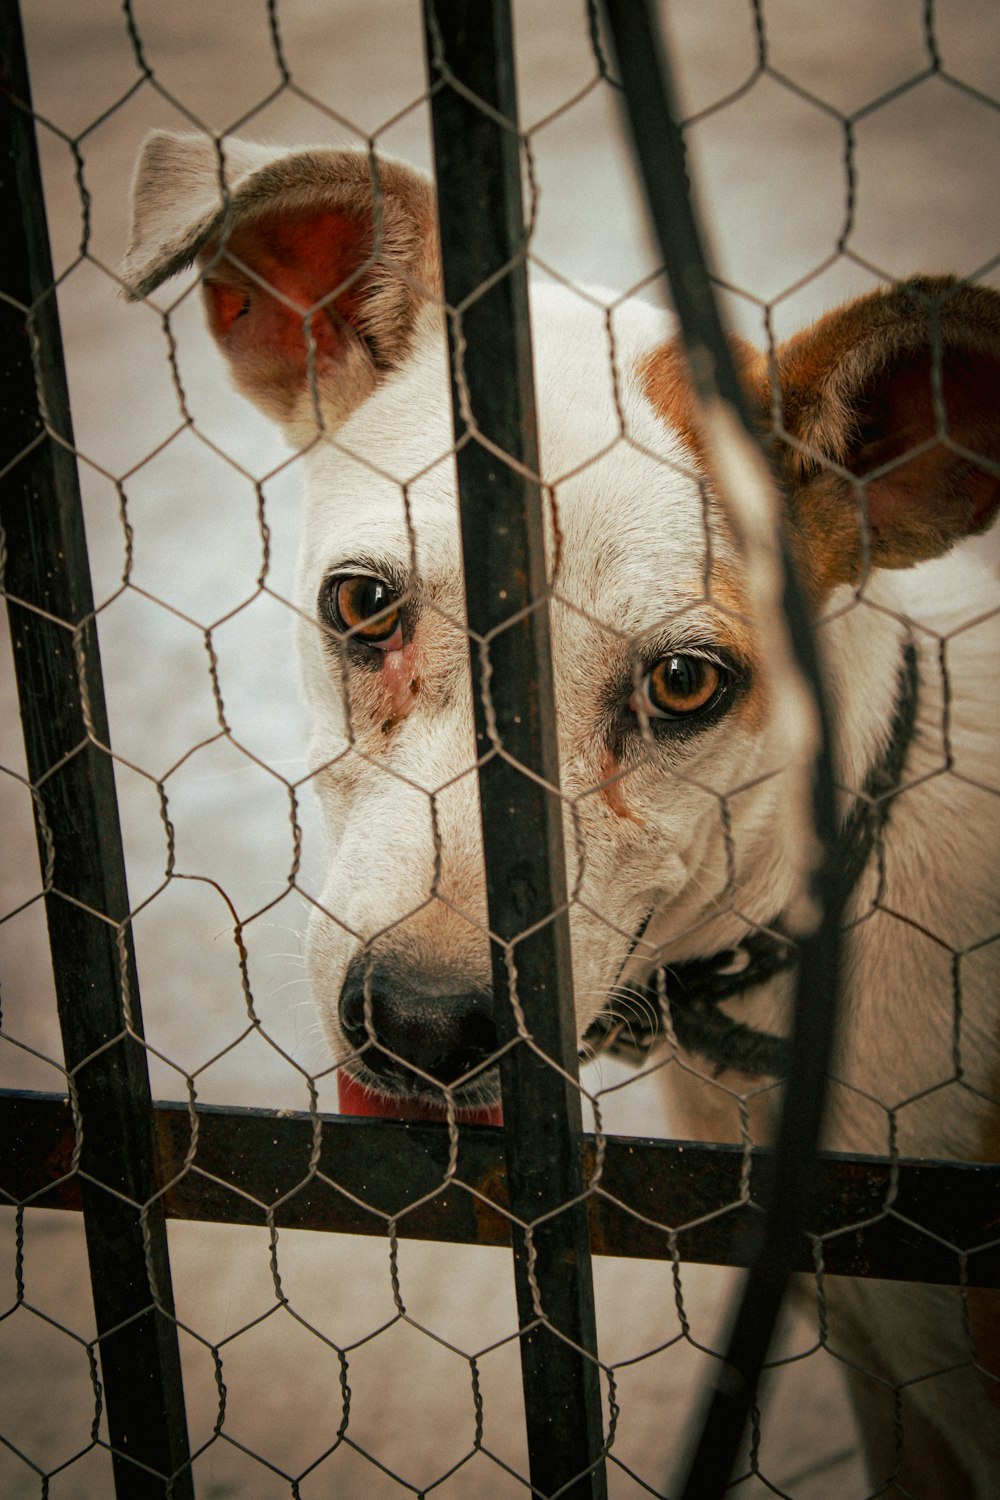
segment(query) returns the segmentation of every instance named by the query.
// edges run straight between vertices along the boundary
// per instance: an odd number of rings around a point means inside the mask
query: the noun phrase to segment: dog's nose
[[[340,1026],[348,1043],[360,1052],[365,1066],[388,1090],[402,1092],[420,1088],[421,1080],[407,1069],[406,1064],[442,1084],[450,1085],[483,1063],[498,1048],[491,992],[478,986],[456,989],[419,982],[390,966],[368,965],[361,959],[350,966],[339,999]],[[365,1009],[366,992],[371,996],[370,1023],[366,1026]]]

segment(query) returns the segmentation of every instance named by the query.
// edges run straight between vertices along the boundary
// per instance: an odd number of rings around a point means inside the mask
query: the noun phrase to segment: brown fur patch
[[[692,384],[683,342],[680,334],[646,354],[639,363],[637,372],[643,389],[653,408],[680,437],[699,467],[705,468],[705,452],[696,396]],[[761,357],[748,342],[735,335],[730,337],[731,350],[739,373],[745,376]]]
[[[719,644],[725,646],[739,659],[750,664],[755,660],[757,653],[757,638],[750,616],[749,603],[740,572],[736,567],[726,567],[716,560],[709,580],[708,603],[716,607],[714,613]]]
[[[787,491],[791,546],[808,592],[818,606],[836,584],[861,582],[867,557],[873,566],[901,568],[944,554],[959,538],[986,528],[1000,505],[1000,298],[996,291],[926,276],[862,297],[822,318],[775,350],[778,391],[772,389],[772,363],[741,340],[733,340],[733,353],[761,434],[767,437],[778,474]],[[638,370],[648,399],[703,468],[706,461],[696,402],[681,343],[675,338],[646,355]],[[831,466],[858,477],[877,475],[861,487]],[[937,441],[943,410],[946,441]],[[985,465],[957,449],[983,457]]]
[[[733,710],[743,727],[753,734],[762,733],[766,725],[768,708],[767,691],[767,664],[760,659],[759,643],[749,616],[749,605],[738,570],[715,563],[710,580],[709,601],[717,607],[713,612],[713,635],[718,645],[727,651],[749,671],[751,682],[749,691],[743,693]]]
[[[645,821],[630,809],[623,792],[623,774],[618,760],[610,751],[606,751],[600,763],[600,795],[611,812],[617,817],[631,821],[641,827],[645,827]]]
[[[361,748],[374,749],[376,744],[372,737],[376,731],[383,741],[395,731],[416,706],[422,687],[415,642],[410,641],[401,650],[384,653],[384,658],[376,669],[351,668],[348,678],[349,719],[352,733],[356,737]]]
[[[420,690],[420,684],[419,679],[413,678],[405,689],[393,696],[392,700],[394,705],[393,710],[380,726],[382,735],[388,735],[396,728],[409,713],[414,705],[414,701]]]

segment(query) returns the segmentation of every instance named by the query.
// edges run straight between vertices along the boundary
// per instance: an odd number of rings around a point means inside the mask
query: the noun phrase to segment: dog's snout
[[[350,966],[340,995],[339,1010],[341,1027],[348,1044],[362,1055],[363,1067],[390,1091],[408,1091],[421,1088],[421,1074],[449,1086],[483,1064],[497,1048],[492,995],[483,987],[447,988],[416,981],[398,969],[357,961]],[[370,1011],[366,1014],[366,998],[370,996]]]

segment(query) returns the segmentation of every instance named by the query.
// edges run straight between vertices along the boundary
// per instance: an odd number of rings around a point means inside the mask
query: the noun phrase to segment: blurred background
[[[301,889],[319,891],[323,854],[305,773],[306,718],[297,692],[290,601],[299,522],[300,468],[275,431],[229,388],[187,277],[138,307],[124,302],[114,273],[126,245],[130,178],[142,138],[154,126],[237,134],[264,141],[367,146],[430,168],[421,14],[416,0],[280,0],[273,10],[290,81],[283,81],[266,0],[133,0],[131,29],[117,0],[25,0],[23,8],[91,554],[154,1094],[216,1103],[305,1110],[314,1076],[321,1110],[337,1105],[301,966],[304,902],[289,880],[293,860],[292,795],[305,835]],[[1000,283],[1000,11],[992,0],[840,0],[763,0],[760,33],[751,0],[666,0],[660,11],[673,58],[694,176],[731,325],[756,342],[786,335],[845,297],[917,271],[948,271]],[[199,1496],[278,1497],[332,1445],[342,1414],[338,1346],[368,1340],[351,1355],[351,1438],[300,1482],[302,1496],[400,1496],[406,1490],[367,1453],[419,1490],[471,1449],[475,1419],[466,1354],[517,1329],[504,1253],[403,1245],[400,1281],[412,1321],[394,1321],[386,1245],[286,1233],[273,1260],[267,1232],[171,1224],[170,1236],[187,1380]],[[583,3],[525,0],[514,6],[521,114],[538,191],[534,270],[580,284],[661,297],[613,91],[599,79]],[[24,1456],[0,1447],[0,1493],[14,1500],[43,1493],[41,1474],[66,1464],[46,1492],[63,1500],[95,1500],[111,1493],[107,1454],[90,1443],[95,1404],[85,1345],[93,1335],[80,1223],[41,1210],[26,1217],[25,1304],[0,1323],[0,1434]],[[729,1274],[684,1269],[684,1325],[668,1268],[598,1262],[603,1357],[622,1362],[620,1454],[652,1485],[661,1487],[706,1363]],[[0,1085],[47,1090],[64,1088],[29,800],[7,638],[0,647],[0,986]],[[809,1500],[865,1493],[835,1366],[806,1321],[790,1322],[785,1349],[799,1358],[777,1382],[763,1433],[761,1467],[774,1483]],[[510,1341],[482,1360],[487,1444],[522,1472],[516,1345]],[[434,1492],[454,1499],[523,1493],[522,1483],[479,1454]],[[668,1128],[647,1091],[623,1090],[606,1099],[607,1128],[648,1133]],[[0,1315],[16,1302],[13,1214],[0,1209]],[[220,1407],[211,1348],[221,1346],[227,1391],[223,1436],[209,1443]],[[174,876],[168,881],[162,784],[175,834]],[[612,1469],[613,1495],[646,1493],[624,1469]],[[254,1025],[233,935],[245,943]],[[206,638],[215,654],[224,725],[212,689]],[[607,1063],[592,1088],[625,1077]]]

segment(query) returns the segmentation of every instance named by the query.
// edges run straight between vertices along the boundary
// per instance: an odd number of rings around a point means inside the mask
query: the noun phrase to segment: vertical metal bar
[[[538,1494],[598,1498],[605,1494],[600,1392],[582,1155],[561,810],[546,598],[546,575],[535,419],[511,21],[508,0],[426,0],[425,11],[446,300],[451,311],[452,386],[478,749],[483,756],[496,740],[503,749],[480,765],[480,784],[498,1033],[502,1043],[519,1035],[514,998],[535,1046],[517,1045],[504,1055],[501,1066],[510,1208],[530,1231],[515,1233],[515,1265],[532,1484]],[[487,637],[490,675],[485,677],[478,642]],[[516,997],[511,996],[511,959],[516,969]]]
[[[164,1217],[157,1194],[148,1074],[142,1036],[127,892],[87,556],[56,300],[20,16],[16,0],[4,0],[0,10],[0,215],[5,229],[0,239],[0,547],[29,771],[36,796],[36,820],[43,873],[51,860],[46,909],[67,1070],[77,1092],[82,1123],[81,1187],[116,1491],[130,1500],[190,1500],[193,1492]]]
[[[791,1062],[778,1134],[773,1182],[758,1246],[744,1286],[686,1476],[682,1500],[715,1500],[727,1487],[800,1240],[802,1206],[807,1199],[825,1103],[838,996],[840,926],[847,892],[836,868],[837,814],[825,697],[810,619],[786,542],[782,539],[785,611],[794,659],[816,703],[821,733],[814,771],[812,811],[815,832],[825,854],[810,891],[822,919],[814,932],[801,942],[793,1019]],[[684,337],[692,380],[702,401],[723,401],[751,435],[752,429],[709,276],[702,239],[689,192],[671,77],[650,0],[603,0],[618,65],[625,104],[650,213]]]

